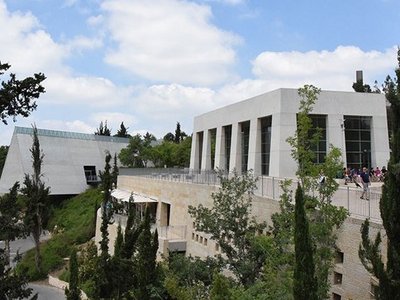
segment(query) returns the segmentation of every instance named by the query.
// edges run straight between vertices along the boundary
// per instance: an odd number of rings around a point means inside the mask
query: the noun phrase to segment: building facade
[[[297,114],[299,110],[299,97],[296,89],[278,89],[195,117],[194,122],[190,168],[196,170],[206,171],[218,168],[230,172],[235,169],[238,173],[253,170],[256,175],[280,177],[293,177],[296,171],[296,162],[292,159],[290,146],[286,141],[288,137],[293,136],[297,127]],[[345,166],[359,168],[363,166],[374,167],[386,166],[389,156],[389,148],[385,96],[380,94],[328,91],[321,91],[310,116],[313,122],[314,128],[320,128],[321,136],[319,143],[314,150],[316,154],[316,163],[323,161],[330,145],[337,147],[342,150],[342,159]]]
[[[105,156],[108,151],[112,155],[117,154],[128,145],[129,139],[116,137],[102,136],[91,134],[78,133],[43,129],[38,129],[38,136],[41,150],[44,155],[42,170],[44,183],[50,187],[50,195],[71,195],[81,193],[91,185],[98,183],[98,174],[99,170],[103,170],[105,165]],[[7,193],[16,181],[23,182],[25,174],[30,174],[33,172],[32,167],[32,157],[29,149],[32,147],[32,138],[33,132],[32,128],[19,127],[15,127],[8,153],[0,180],[0,194]]]

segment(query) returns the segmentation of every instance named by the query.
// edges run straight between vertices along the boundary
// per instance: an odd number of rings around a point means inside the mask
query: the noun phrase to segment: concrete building
[[[190,169],[206,171],[217,168],[231,171],[235,169],[239,172],[253,170],[256,175],[261,175],[279,177],[293,177],[297,167],[291,156],[290,146],[286,141],[289,136],[293,136],[297,127],[297,121],[296,116],[299,109],[299,97],[296,89],[278,89],[195,117],[194,122]],[[322,129],[322,136],[316,150],[316,163],[323,161],[330,144],[341,149],[345,166],[360,168],[362,166],[377,167],[386,166],[389,156],[389,151],[386,109],[386,101],[384,95],[349,92],[322,91],[319,96],[311,114],[314,126]]]
[[[129,139],[125,138],[111,137],[88,134],[41,129],[38,129],[38,136],[41,149],[44,155],[42,170],[44,183],[49,186],[51,195],[71,195],[81,193],[91,185],[98,183],[98,171],[104,169],[106,151],[113,155],[128,145]],[[32,174],[32,158],[29,150],[32,146],[32,136],[33,132],[32,128],[15,127],[8,153],[0,181],[0,194],[8,192],[14,183],[18,181],[22,184],[24,178],[24,174]]]
[[[203,258],[221,253],[219,246],[208,234],[196,231],[188,211],[188,207],[202,205],[209,207],[213,205],[211,194],[219,189],[214,172],[207,172],[217,168],[225,170],[244,172],[252,169],[259,179],[253,200],[252,212],[257,221],[266,221],[271,226],[271,216],[280,209],[278,201],[282,192],[280,185],[282,178],[295,176],[296,165],[290,155],[291,149],[286,140],[289,136],[293,136],[297,127],[296,115],[299,108],[299,97],[295,89],[280,89],[195,117],[192,145],[190,171],[184,172],[162,170],[159,175],[150,169],[137,171],[130,169],[120,171],[117,194],[134,194],[139,195],[137,202],[142,198],[155,200],[150,204],[155,208],[156,224],[159,234],[159,252],[165,255],[170,251],[178,251]],[[316,163],[323,161],[330,143],[341,149],[343,154],[342,158],[345,165],[358,168],[364,165],[373,166],[386,166],[389,158],[388,136],[385,99],[383,95],[359,93],[322,91],[311,115],[314,126],[321,128],[322,137],[316,151]],[[346,208],[350,215],[338,230],[337,251],[331,279],[331,299],[373,299],[374,287],[378,282],[365,270],[358,257],[358,247],[361,241],[360,226],[365,218],[370,218],[371,235],[383,230],[379,209],[379,204],[381,193],[381,183],[373,183],[368,200],[360,199],[361,190],[356,187],[342,184],[332,198],[332,204]],[[109,247],[113,247],[118,225],[116,221],[110,228]],[[98,217],[96,241],[100,240],[100,222]],[[382,253],[386,251],[385,237],[382,246]],[[295,190],[296,185],[294,181],[291,190]]]

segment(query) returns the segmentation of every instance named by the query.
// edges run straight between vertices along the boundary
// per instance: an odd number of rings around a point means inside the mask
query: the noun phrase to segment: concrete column
[[[236,169],[237,173],[241,173],[241,136],[240,127],[239,123],[233,123],[232,126],[231,148],[230,159],[230,168],[229,172],[231,172]]]
[[[251,120],[250,123],[249,149],[248,158],[248,170],[253,170],[254,174],[258,176],[259,175],[261,175],[261,129],[260,120],[256,118]]]
[[[203,141],[202,156],[201,169],[202,171],[211,169],[211,135],[208,129],[203,132]]]
[[[190,169],[194,170],[198,170],[199,168],[199,161],[198,156],[199,158],[198,148],[198,144],[197,146],[198,140],[198,133],[194,132],[192,136],[191,150],[190,165]]]
[[[224,138],[223,127],[217,127],[216,131],[215,160],[215,164],[214,168],[217,169],[224,169],[225,166],[224,165],[225,157],[224,159],[225,154],[224,147]]]
[[[376,168],[377,165],[380,168],[387,165],[389,158],[390,152],[388,140],[388,134],[387,121],[385,116],[374,116],[372,120],[371,129],[371,166]]]

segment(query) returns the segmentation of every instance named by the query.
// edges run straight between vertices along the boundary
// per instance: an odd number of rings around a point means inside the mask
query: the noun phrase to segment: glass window
[[[364,116],[344,116],[345,132],[347,165],[350,167],[360,169],[364,166],[370,168],[371,164],[371,129],[372,117]]]
[[[241,160],[242,164],[241,168],[242,172],[243,173],[247,172],[248,168],[248,159],[249,143],[250,125],[250,121],[247,121],[240,124],[241,130]]]
[[[225,140],[225,168],[226,172],[229,172],[230,165],[230,161],[231,143],[232,129],[232,125],[228,125],[223,127]]]
[[[271,139],[272,125],[272,116],[268,116],[270,117],[265,117],[260,119],[261,129],[261,174],[269,176],[270,156]]]

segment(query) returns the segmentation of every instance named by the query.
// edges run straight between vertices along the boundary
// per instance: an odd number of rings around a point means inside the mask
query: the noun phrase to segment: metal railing
[[[381,190],[380,185],[370,188],[368,200],[360,199],[363,190],[360,188],[340,185],[338,189],[331,199],[333,205],[346,208],[352,217],[363,219],[369,218],[374,222],[381,223],[379,204],[381,196]],[[119,174],[127,176],[136,176],[150,178],[154,180],[162,180],[195,184],[220,185],[220,180],[216,171],[201,171],[189,169],[167,168],[139,168],[135,169],[121,168]],[[281,184],[286,179],[266,176],[258,176],[257,187],[253,194],[278,201],[283,192]],[[292,178],[292,185],[290,189],[295,191],[297,184],[297,180]],[[224,176],[229,176],[229,174],[224,174]]]

